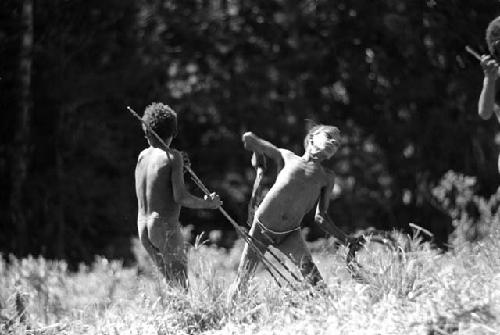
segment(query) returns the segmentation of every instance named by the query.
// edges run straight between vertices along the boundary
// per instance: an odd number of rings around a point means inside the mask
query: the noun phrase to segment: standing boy
[[[497,82],[499,75],[500,47],[500,17],[498,17],[489,23],[486,32],[486,40],[490,54],[481,56],[481,63],[484,73],[483,86],[480,95],[478,105],[478,115],[485,120],[489,120],[494,113],[500,124],[500,109],[499,105],[500,101],[499,90],[500,88]],[[498,169],[500,172],[500,155],[498,161]]]
[[[242,138],[246,149],[266,156],[276,161],[281,162],[283,167],[280,171],[274,184],[265,197],[255,213],[250,235],[257,241],[256,245],[263,253],[268,246],[272,245],[288,256],[299,268],[304,278],[314,285],[322,280],[320,273],[313,261],[311,255],[301,234],[301,222],[305,214],[317,203],[315,220],[328,231],[337,236],[342,233],[332,223],[327,214],[331,192],[334,185],[334,172],[323,165],[338,151],[340,138],[340,130],[336,127],[325,125],[318,125],[310,129],[304,140],[305,152],[303,156],[299,156],[288,150],[277,147],[271,143],[260,138],[250,132],[245,133]],[[259,260],[257,253],[246,245],[241,258],[236,285],[231,293],[232,298],[240,291],[245,290],[247,282],[254,272]]]
[[[170,107],[161,103],[153,103],[146,108],[142,120],[148,126],[142,125],[149,147],[140,152],[135,172],[135,184],[138,203],[138,216],[137,221],[139,238],[156,265],[164,275],[167,281],[180,283],[186,289],[188,285],[187,278],[187,259],[180,227],[179,218],[181,206],[197,209],[215,209],[222,205],[218,195],[214,193],[202,199],[189,193],[185,187],[183,173],[183,158],[180,152],[169,147],[177,132],[177,115]],[[148,130],[153,130],[165,143],[167,148]]]

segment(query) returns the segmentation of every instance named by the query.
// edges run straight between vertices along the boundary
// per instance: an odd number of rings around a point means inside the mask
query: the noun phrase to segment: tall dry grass
[[[486,199],[474,195],[474,179],[450,172],[434,190],[435,199],[452,215],[455,228],[450,251],[442,252],[433,247],[422,235],[425,231],[417,228],[412,234],[391,232],[396,244],[392,249],[382,248],[376,243],[368,243],[366,249],[359,253],[358,259],[364,266],[360,271],[364,281],[353,280],[345,265],[346,250],[335,246],[333,240],[321,240],[310,244],[314,258],[324,277],[326,289],[317,290],[305,287],[295,291],[285,286],[281,288],[261,269],[250,283],[249,291],[233,304],[227,304],[228,290],[234,279],[243,244],[240,240],[230,252],[205,245],[200,238],[189,251],[190,290],[186,293],[181,288],[168,286],[157,273],[142,247],[135,241],[134,250],[138,265],[127,268],[120,262],[97,257],[91,266],[81,265],[77,272],[69,272],[66,262],[30,257],[21,260],[11,256],[0,257],[0,334],[347,334],[429,334],[500,334],[500,191]]]
[[[166,286],[142,254],[137,257],[143,261],[135,267],[125,267],[119,262],[97,257],[91,266],[81,266],[78,272],[70,273],[64,261],[51,261],[40,258],[17,259],[13,257],[0,261],[0,333],[5,334],[273,334],[500,334],[500,235],[498,227],[486,238],[479,242],[461,245],[445,253],[436,250],[418,234],[406,235],[395,232],[399,252],[376,249],[376,245],[364,255],[372,258],[370,269],[365,272],[365,283],[359,283],[351,278],[344,265],[345,250],[331,247],[333,241],[326,240],[313,244],[314,256],[327,283],[327,289],[322,291],[304,290],[296,292],[286,287],[280,288],[261,270],[251,283],[249,292],[233,305],[226,304],[228,289],[234,278],[242,243],[229,252],[198,243],[189,252],[191,290],[186,294],[179,288]]]

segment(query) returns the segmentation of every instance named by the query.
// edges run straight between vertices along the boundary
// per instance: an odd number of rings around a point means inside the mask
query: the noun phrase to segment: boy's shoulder
[[[141,151],[138,157],[138,163],[144,160],[154,161],[158,163],[167,165],[168,164],[179,159],[182,159],[180,152],[174,149],[170,149],[166,151],[162,149],[149,147]]]
[[[143,150],[139,153],[137,161],[139,162],[143,160],[146,156],[150,148],[147,148]]]

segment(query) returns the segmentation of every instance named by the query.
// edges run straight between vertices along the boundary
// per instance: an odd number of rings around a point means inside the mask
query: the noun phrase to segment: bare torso
[[[138,225],[146,223],[149,225],[154,226],[156,222],[163,225],[177,225],[180,212],[180,205],[174,201],[172,185],[172,161],[173,155],[158,148],[151,147],[142,151],[139,157],[135,171],[135,184],[138,201]]]
[[[281,149],[280,151],[284,160],[284,166],[278,175],[276,181],[263,200],[256,213],[256,218],[267,227],[274,230],[281,231],[297,228],[302,220],[305,214],[310,211],[317,202],[322,188],[328,185],[331,175],[327,174],[320,164],[310,161],[306,161],[302,158],[287,150]]]

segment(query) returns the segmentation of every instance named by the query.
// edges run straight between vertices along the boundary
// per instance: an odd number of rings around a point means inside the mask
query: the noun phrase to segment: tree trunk
[[[30,154],[31,113],[32,105],[31,87],[32,65],[33,38],[34,34],[33,27],[33,0],[23,0],[21,20],[22,28],[19,71],[20,75],[20,112],[15,136],[14,140],[12,166],[12,188],[10,197],[11,219],[16,231],[16,237],[17,241],[16,250],[19,254],[25,253],[28,233],[26,216],[24,211],[27,206],[23,206],[23,198],[29,162]]]
[[[60,140],[65,138],[65,125],[66,107],[64,106],[59,108],[59,111],[56,130],[55,151],[56,159],[55,174],[55,195],[56,203],[53,211],[55,224],[56,238],[56,250],[55,248],[56,257],[60,259],[64,258],[65,254],[65,196],[64,198],[65,192],[64,186],[65,178],[65,165],[63,155],[64,150],[63,145],[64,141]]]

